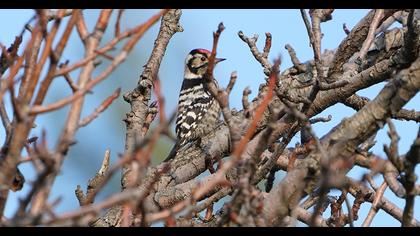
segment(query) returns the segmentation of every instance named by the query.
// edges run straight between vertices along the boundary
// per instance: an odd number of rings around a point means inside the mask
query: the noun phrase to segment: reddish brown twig
[[[169,11],[169,9],[165,9],[163,10],[162,10],[153,16],[147,21],[146,21],[138,31],[135,31],[135,33],[131,39],[124,45],[123,50],[124,51],[128,52],[132,50],[132,49],[136,43],[152,25],[153,25],[164,15]]]
[[[272,37],[271,33],[267,32],[264,34],[266,35],[266,39],[265,44],[263,50],[262,57],[264,58],[268,58],[268,55],[270,51],[272,43]]]
[[[122,218],[121,225],[121,227],[129,227],[131,223],[130,216],[132,212],[132,208],[130,202],[125,202],[123,205],[123,210],[121,218]]]
[[[241,155],[244,150],[246,145],[254,134],[258,123],[262,117],[263,114],[269,103],[272,99],[273,95],[273,90],[274,90],[277,73],[273,71],[268,81],[268,89],[267,93],[261,103],[257,108],[255,112],[255,115],[244,136],[238,144],[238,145],[233,152],[232,155],[235,158],[240,158]],[[280,61],[281,60],[277,59],[273,67],[276,68],[280,65]]]
[[[23,94],[22,95],[22,100],[23,104],[29,104],[29,103],[32,98],[35,88],[38,83],[40,76],[42,68],[43,69],[46,62],[48,58],[51,54],[53,41],[58,31],[61,21],[59,20],[55,20],[53,25],[47,37],[45,42],[44,49],[41,54],[41,56],[38,62],[36,63],[35,68],[31,77],[27,82],[28,83]],[[61,8],[57,14],[57,15],[60,19],[64,14],[65,10]],[[39,22],[41,29],[42,27],[42,22]]]
[[[161,92],[160,80],[157,77],[154,81],[154,91],[156,95],[157,98],[159,118],[159,123],[162,125],[166,123],[166,117],[164,107],[164,99]]]
[[[213,36],[214,40],[213,41],[213,45],[211,53],[209,60],[209,65],[208,65],[206,73],[209,79],[213,78],[213,72],[215,64],[216,52],[219,39],[220,35],[223,31],[225,28],[222,22],[220,24],[219,22],[218,28],[216,32],[213,32]]]
[[[16,63],[10,68],[10,72],[8,77],[5,80],[1,81],[2,83],[0,90],[0,104],[3,100],[3,97],[6,91],[13,87],[14,81],[14,79],[19,70],[22,65],[24,60],[24,56],[20,56],[22,57],[18,57]]]
[[[115,90],[112,95],[111,95],[102,102],[100,106],[95,109],[91,114],[84,118],[79,122],[79,126],[82,127],[86,126],[87,125],[92,121],[99,116],[99,114],[106,110],[112,103],[113,101],[119,97],[121,90],[121,88],[119,88]]]
[[[211,219],[213,215],[213,204],[209,205],[211,206],[208,206],[205,217],[205,221],[206,219],[207,221]]]
[[[63,76],[70,87],[73,93],[77,91],[78,89],[78,87],[73,81],[69,74],[70,73],[65,73]],[[66,67],[69,61],[67,60],[66,62],[59,65],[59,68],[63,68]]]
[[[114,57],[110,55],[106,54],[106,52],[103,52],[96,50],[94,52],[103,57],[111,61],[115,60],[114,59]]]
[[[127,30],[122,33],[117,37],[113,39],[109,42],[103,47],[95,51],[102,53],[106,53],[104,52],[111,50],[119,42],[123,39],[130,37],[134,34],[141,36],[146,31],[155,23],[157,22],[162,15],[166,13],[166,10],[163,10],[153,16],[146,22],[132,29]],[[56,72],[55,76],[59,76],[72,71],[85,65],[96,58],[98,54],[95,53],[71,65]],[[79,23],[82,25],[79,29],[83,35],[85,34],[85,28],[84,24]]]
[[[73,29],[80,14],[80,10],[75,10],[72,15],[66,26],[61,38],[58,43],[55,49],[51,51],[51,56],[50,54],[51,62],[47,74],[42,82],[37,94],[34,104],[39,106],[43,101],[51,84],[55,74],[57,67],[56,67],[60,58],[69,39],[71,33]]]
[[[49,220],[45,220],[41,223],[49,226],[49,224],[62,222],[68,220],[76,219],[82,216],[87,216],[92,218],[100,212],[100,210],[105,209],[120,203],[125,202],[131,199],[142,199],[147,193],[153,183],[155,183],[157,177],[159,177],[162,172],[167,171],[164,169],[157,169],[154,173],[149,180],[144,183],[144,187],[142,190],[136,189],[129,189],[123,192],[114,194],[105,200],[99,203],[88,205],[76,210],[69,212],[63,214],[54,219]]]
[[[120,34],[120,23],[124,9],[119,9],[118,12],[117,19],[115,25],[115,37],[118,37]]]
[[[76,24],[76,28],[80,38],[82,41],[85,47],[86,47],[86,43],[85,41],[89,34],[86,24],[84,19],[83,12],[80,12],[80,15]]]
[[[58,144],[54,153],[54,159],[57,163],[54,167],[53,171],[48,176],[45,182],[45,189],[34,197],[40,200],[36,203],[38,204],[32,205],[31,212],[33,214],[42,214],[47,201],[47,197],[51,191],[53,183],[63,163],[66,154],[73,143],[74,145],[74,136],[79,127],[78,124],[80,120],[80,115],[85,101],[82,98],[81,100],[75,101],[69,111],[62,133],[59,138]],[[94,29],[88,38],[86,49],[87,55],[90,55],[95,48],[97,48],[102,38],[103,33],[107,26],[112,10],[104,9],[100,13]],[[91,78],[91,74],[94,68],[92,64],[89,64],[83,69],[79,75],[78,85],[80,86],[80,90],[74,94],[76,94],[82,90],[86,84]],[[54,75],[57,62],[53,61],[50,65],[54,65],[53,69],[48,71],[47,75],[43,82],[42,86],[48,87]],[[44,92],[39,91],[34,107],[39,106],[42,104],[45,94]],[[72,27],[76,24],[76,20],[79,14],[73,14],[66,28]],[[64,32],[62,40],[67,40],[68,36]]]
[[[15,91],[13,87],[11,85],[9,88],[10,99],[12,104],[14,114],[17,121],[22,121],[24,118],[24,114],[22,109],[15,95]]]
[[[95,85],[107,78],[110,73],[121,63],[125,60],[128,54],[134,46],[135,44],[146,31],[148,29],[158,20],[165,11],[160,12],[151,18],[144,24],[138,30],[131,40],[126,43],[122,51],[119,55],[115,57],[112,64],[107,68],[97,77],[89,81],[84,88],[79,90],[71,96],[60,100],[48,105],[42,106],[33,106],[29,113],[32,114],[38,114],[47,112],[55,110],[63,107],[71,103],[81,97],[87,92],[92,89]],[[88,57],[81,62],[80,62],[78,66],[71,66],[67,67],[60,72],[55,75],[59,75],[62,73],[67,73],[75,68],[74,67],[82,66],[83,65],[91,60],[96,57],[97,54],[93,54],[92,56]]]

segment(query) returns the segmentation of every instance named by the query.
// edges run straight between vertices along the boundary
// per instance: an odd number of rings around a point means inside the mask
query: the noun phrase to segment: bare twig
[[[395,167],[401,172],[403,169],[403,165],[402,161],[399,157],[398,150],[398,142],[400,138],[393,123],[391,119],[387,119],[387,123],[389,127],[388,135],[391,139],[391,143],[389,147],[385,145],[384,146],[384,150],[388,157],[388,158]]]
[[[346,193],[343,193],[345,199],[345,203],[348,211],[348,218],[350,226],[350,227],[354,227],[354,222],[353,224],[354,220],[353,213],[351,208],[350,203],[347,197],[347,191],[344,192]]]
[[[249,87],[246,87],[243,92],[242,100],[242,104],[244,111],[245,116],[248,117],[250,115],[249,110],[250,108],[249,99],[248,97],[250,93],[251,95],[251,91]]]
[[[65,213],[52,220],[44,220],[42,223],[46,225],[52,224],[56,224],[60,222],[76,219],[80,217],[87,217],[91,219],[101,211],[99,210],[105,209],[118,204],[126,201],[130,199],[140,199],[144,198],[145,194],[147,194],[148,190],[153,183],[163,170],[157,170],[150,180],[144,183],[144,188],[140,188],[143,190],[136,189],[132,189],[119,193],[113,195],[108,198],[104,201],[99,203],[88,205],[74,211]]]
[[[63,15],[60,15],[58,11],[56,10],[48,10],[46,14],[46,16],[49,21],[57,19],[61,19],[63,17],[68,16],[73,14],[73,10],[71,9],[67,9],[65,10]]]
[[[294,66],[298,71],[298,73],[302,73],[306,72],[306,68],[300,61],[297,57],[295,51],[290,44],[286,44],[285,47],[287,50],[290,56],[292,62]]]
[[[321,117],[310,119],[309,122],[310,124],[314,124],[320,122],[327,122],[331,121],[332,117],[331,115],[328,115],[328,117]]]
[[[115,25],[115,37],[118,37],[120,34],[120,24],[122,23],[120,23],[122,16],[123,12],[124,14],[124,9],[119,9],[118,12],[117,19]]]
[[[267,32],[266,35],[266,39],[265,46],[263,52],[264,53],[260,53],[256,45],[256,43],[258,39],[258,35],[255,35],[251,38],[246,37],[241,30],[240,32],[239,30],[238,35],[241,39],[243,41],[248,44],[249,47],[253,55],[257,61],[261,64],[264,69],[264,74],[268,76],[270,76],[271,71],[271,67],[272,67],[268,60],[268,55],[271,45],[272,38],[271,34]]]
[[[369,49],[373,41],[374,41],[376,29],[378,28],[380,22],[384,16],[384,10],[382,9],[377,9],[376,11],[375,9],[375,14],[372,21],[371,25],[370,25],[368,34],[364,42],[360,51],[359,58],[362,60],[364,60]]]
[[[224,30],[225,28],[222,22],[220,24],[219,22],[218,29],[217,28],[216,32],[213,32],[213,36],[214,40],[213,41],[213,45],[211,53],[209,60],[209,65],[208,65],[206,73],[208,77],[206,78],[211,79],[213,79],[213,72],[215,64],[216,52],[218,44],[219,38],[221,34]]]
[[[14,41],[8,49],[6,51],[6,49],[0,42],[0,46],[2,50],[2,53],[0,59],[0,76],[4,74],[4,73],[8,68],[14,62],[17,57],[17,53],[20,45],[22,42],[22,35],[18,36],[16,36]]]
[[[71,145],[74,144],[74,136],[79,127],[78,124],[83,106],[84,102],[84,96],[82,98],[74,102],[71,107],[61,134],[56,148],[53,154],[56,163],[52,172],[47,177],[45,181],[45,188],[35,196],[36,200],[36,204],[33,204],[30,212],[35,215],[42,214],[47,204],[48,197],[55,179],[64,161],[64,159]],[[86,44],[86,55],[91,54],[94,49],[98,46],[102,38],[104,32],[108,25],[112,10],[108,9],[103,9],[100,13],[95,25],[94,29],[87,39]],[[46,92],[54,77],[56,70],[56,66],[58,63],[58,59],[52,62],[52,64],[41,86],[42,89],[39,90],[33,107],[40,106],[42,107],[42,103],[46,95]],[[80,14],[73,14],[67,25],[62,37],[53,53],[60,56],[69,38],[71,30],[75,25]],[[91,77],[94,67],[92,63],[84,67],[79,75],[78,85],[80,89],[76,94],[83,90],[83,89]],[[76,12],[80,13],[80,9]]]
[[[395,21],[399,21],[401,18],[406,17],[408,16],[407,12],[403,11],[398,11],[396,12],[385,20],[384,20],[382,24],[378,27],[377,28],[375,32],[375,35],[377,35],[382,32],[389,28]]]
[[[355,53],[359,51],[369,31],[369,27],[371,24],[376,10],[372,10],[362,19],[361,19],[357,25],[353,27],[351,31],[342,42],[341,42],[336,51],[332,62],[329,67],[328,74],[328,81],[336,81],[342,72],[343,66]],[[385,9],[383,18],[386,18],[398,10],[395,9]]]
[[[312,29],[310,23],[310,22],[306,13],[304,9],[300,9],[300,12],[306,28],[307,32],[307,33],[309,36],[310,41],[309,45],[310,47],[313,46],[314,42]]]
[[[74,83],[72,78],[70,77],[69,73],[65,73],[64,75],[63,73],[63,76],[73,92],[73,93],[77,91],[78,90],[78,86]],[[66,67],[69,61],[68,60],[64,63],[61,63],[59,66],[59,68],[63,68]]]
[[[354,212],[354,219],[357,220],[357,213],[360,208],[361,204],[366,201],[372,203],[375,198],[375,193],[371,190],[367,189],[366,186],[362,185],[360,182],[350,179],[350,183],[351,187],[350,186],[349,191],[355,198],[355,204],[358,200],[357,206],[353,206]],[[383,196],[380,203],[377,206],[391,216],[397,220],[403,223],[403,211],[396,205],[390,201],[384,196]],[[411,224],[419,227],[420,223],[416,219],[412,219]]]
[[[98,53],[104,53],[114,48],[117,43],[124,39],[132,36],[136,34],[140,36],[152,26],[159,19],[161,15],[167,11],[162,11],[155,15],[146,22],[132,29],[129,29],[120,34],[118,37],[114,38],[101,48],[96,50],[96,53],[93,53],[87,56],[83,59],[71,65],[56,72],[55,76],[60,76],[64,74],[72,71],[85,65],[89,62],[93,60],[97,57]],[[78,28],[79,33],[86,37],[87,30],[85,33],[86,28],[85,24],[80,23],[80,29]],[[85,21],[80,21],[83,22]]]
[[[404,170],[405,174],[403,177],[402,182],[406,190],[406,204],[404,208],[402,226],[406,227],[410,226],[414,226],[412,223],[413,219],[414,209],[414,200],[416,196],[416,188],[415,186],[417,177],[415,171],[416,166],[420,161],[420,127],[416,138],[409,151],[407,152],[404,164]]]
[[[226,91],[228,95],[230,94],[237,79],[237,72],[235,71],[231,73],[231,76],[228,84],[226,88]]]
[[[375,199],[374,199],[370,210],[362,225],[362,227],[368,227],[371,223],[378,210],[378,206],[381,201],[383,195],[388,185],[387,186],[386,182],[383,182],[376,192],[375,197]]]
[[[59,109],[69,104],[78,99],[93,88],[97,84],[107,78],[110,73],[121,63],[125,60],[131,50],[134,46],[135,42],[137,42],[144,33],[148,29],[158,20],[163,12],[161,12],[152,17],[149,21],[142,25],[142,26],[132,39],[124,45],[123,51],[119,55],[115,57],[111,65],[103,71],[100,75],[93,79],[88,82],[84,88],[79,90],[71,96],[55,102],[51,104],[43,106],[35,106],[30,110],[30,114],[38,114],[47,112]],[[72,70],[70,66],[65,68],[61,73],[65,72]],[[94,58],[94,55],[87,58]],[[86,63],[89,61],[87,59]]]
[[[157,101],[152,101],[149,106],[147,115],[145,121],[143,125],[142,132],[142,136],[145,136],[147,132],[149,129],[150,125],[154,120],[157,115],[158,111],[158,105]]]
[[[109,166],[109,158],[110,152],[111,151],[107,150],[104,156],[104,160],[101,166],[101,169],[99,170],[97,175],[100,175],[99,179],[100,181],[96,180],[92,183],[94,183],[94,188],[89,188],[88,186],[88,194],[84,197],[84,202],[91,203],[95,200],[94,199],[99,192],[111,178],[117,171],[121,169],[122,166],[129,163],[134,160],[132,156],[125,155],[120,158],[117,162],[110,167],[106,167]],[[96,174],[95,177],[96,179]]]
[[[344,104],[356,110],[359,110],[369,102],[370,102],[370,98],[362,97],[356,94],[353,94],[353,95],[344,100],[343,103]],[[416,122],[420,122],[420,111],[401,109],[397,113],[393,114],[392,113],[392,118],[402,120],[412,120]]]
[[[111,95],[106,99],[102,102],[100,106],[96,108],[95,109],[91,114],[84,118],[79,122],[79,126],[82,127],[86,126],[87,125],[92,121],[99,116],[99,114],[106,110],[112,103],[114,100],[118,98],[121,91],[121,88],[119,88],[115,90],[112,95]]]
[[[94,197],[91,196],[93,192],[97,192],[96,188],[98,188],[104,180],[104,176],[107,174],[109,167],[110,155],[110,151],[108,148],[105,152],[104,158],[100,168],[93,178],[88,181],[88,183],[86,195],[84,195],[82,190],[81,189],[80,185],[77,185],[77,190],[76,188],[75,193],[79,201],[80,205],[81,206],[83,206],[93,203]]]
[[[5,137],[5,142],[10,139],[11,131],[12,133],[12,128],[10,120],[6,111],[5,105],[4,104],[2,100],[0,103],[0,117],[2,121],[2,123],[4,127],[6,136]]]
[[[13,86],[15,82],[14,79],[19,70],[23,63],[24,59],[23,55],[22,57],[18,57],[15,63],[10,69],[9,76],[5,79],[1,81],[0,94],[0,104],[1,102],[2,104],[4,95],[8,89],[9,90]]]
[[[88,30],[87,29],[86,23],[84,19],[83,12],[80,12],[80,15],[76,24],[76,28],[80,38],[81,39],[84,46],[86,47],[86,40],[89,34]]]

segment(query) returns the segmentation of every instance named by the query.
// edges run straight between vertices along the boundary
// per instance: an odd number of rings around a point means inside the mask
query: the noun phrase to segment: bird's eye
[[[205,61],[205,57],[201,57],[201,61]]]

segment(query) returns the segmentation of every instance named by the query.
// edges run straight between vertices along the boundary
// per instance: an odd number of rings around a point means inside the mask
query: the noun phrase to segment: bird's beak
[[[227,59],[223,58],[215,58],[215,64],[216,64]]]

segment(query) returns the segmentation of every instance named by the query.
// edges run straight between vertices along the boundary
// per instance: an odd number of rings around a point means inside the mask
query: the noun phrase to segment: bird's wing
[[[208,110],[212,103],[212,98],[209,93],[204,93],[196,96],[191,94],[196,97],[188,99],[191,103],[187,105],[182,106],[179,107],[177,119],[176,124],[176,133],[181,145],[185,144],[189,140],[194,139],[194,131],[197,126],[202,119],[206,114]]]

